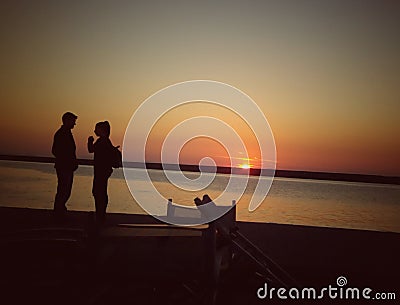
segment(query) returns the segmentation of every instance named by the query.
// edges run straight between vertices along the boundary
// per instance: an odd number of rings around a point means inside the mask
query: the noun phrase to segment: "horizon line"
[[[313,171],[279,169],[275,169],[275,173],[274,177],[321,180],[355,182],[374,183],[391,184],[400,185],[400,176],[391,176],[372,174],[346,173]],[[144,163],[131,161],[124,161],[124,167],[129,168],[142,168],[158,170],[178,170],[192,172],[200,172],[200,165],[184,164],[164,164],[156,162],[148,162]],[[217,166],[215,171],[215,166],[202,166],[204,172],[215,172],[219,174],[234,174],[254,176],[260,176],[261,171],[272,171],[272,169],[263,169],[255,168],[245,169],[237,167]],[[9,161],[34,162],[39,163],[54,163],[56,158],[52,157],[35,156],[23,155],[16,155],[0,154],[0,160]],[[79,165],[86,165],[93,166],[93,159],[87,159],[77,158]],[[261,176],[268,177],[266,175]]]

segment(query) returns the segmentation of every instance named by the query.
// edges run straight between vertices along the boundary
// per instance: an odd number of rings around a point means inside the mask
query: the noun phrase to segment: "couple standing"
[[[70,112],[65,112],[62,117],[62,125],[55,134],[52,148],[52,152],[55,157],[55,166],[58,180],[57,191],[54,203],[54,211],[57,218],[62,220],[66,215],[67,209],[65,205],[71,194],[74,171],[78,168],[78,164],[76,156],[76,145],[71,131],[76,124],[77,116]],[[96,216],[96,222],[100,225],[104,223],[108,201],[107,186],[109,178],[113,171],[113,156],[115,148],[112,144],[109,138],[110,134],[110,125],[108,121],[105,121],[96,123],[94,132],[98,138],[95,142],[93,136],[88,137],[88,141],[87,146],[89,153],[94,153],[94,175],[92,191],[95,200]]]

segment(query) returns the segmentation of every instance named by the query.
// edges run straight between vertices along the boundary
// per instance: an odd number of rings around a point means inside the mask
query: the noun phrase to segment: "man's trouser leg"
[[[57,191],[55,198],[54,205],[54,210],[57,214],[61,214],[66,213],[67,209],[65,205],[69,198],[71,194],[72,187],[73,181],[73,171],[56,169],[57,176],[58,180]]]

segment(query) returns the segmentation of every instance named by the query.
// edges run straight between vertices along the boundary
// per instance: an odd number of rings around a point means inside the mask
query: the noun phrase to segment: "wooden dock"
[[[169,228],[152,217],[143,215],[109,214],[108,225],[98,239],[90,238],[90,212],[70,212],[67,222],[62,225],[54,223],[51,211],[13,208],[0,208],[1,248],[1,289],[0,300],[2,304],[203,304],[260,304],[255,291],[265,283],[256,264],[237,251],[229,268],[221,268],[217,277],[208,272],[216,265],[207,265],[207,257],[217,257],[216,252],[206,253],[204,232],[212,232],[209,225],[193,229]],[[341,275],[347,278],[351,287],[370,287],[376,291],[396,291],[399,297],[400,269],[400,234],[392,233],[258,223],[236,222],[239,231],[303,285],[320,287],[335,283],[337,277]],[[209,292],[216,290],[216,296]],[[217,260],[209,260],[212,264]]]

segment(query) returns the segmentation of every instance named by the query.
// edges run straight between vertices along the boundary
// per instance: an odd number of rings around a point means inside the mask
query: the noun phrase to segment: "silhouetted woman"
[[[94,175],[92,191],[95,200],[96,216],[96,223],[100,225],[104,224],[108,202],[108,196],[107,192],[108,180],[112,173],[112,164],[113,146],[109,138],[110,134],[110,125],[108,121],[103,121],[96,124],[94,132],[98,138],[95,143],[92,135],[88,139],[88,150],[90,153],[94,153]]]

